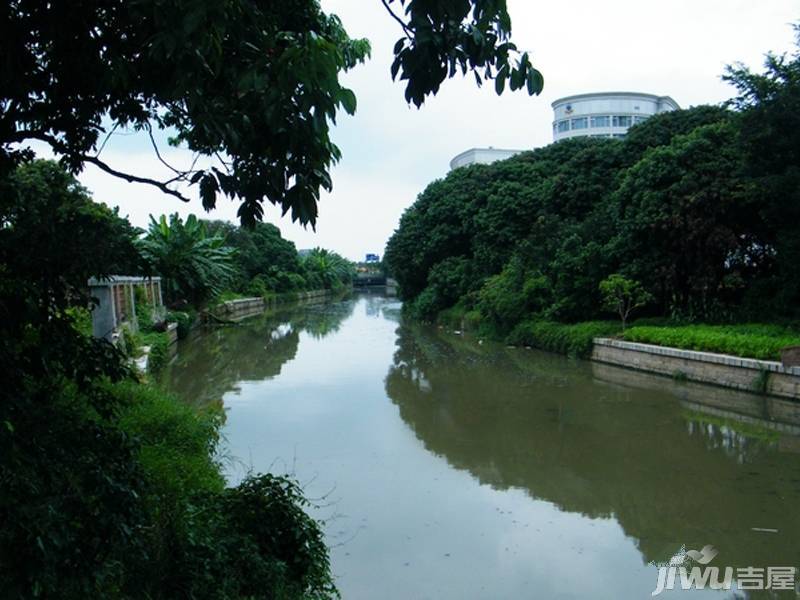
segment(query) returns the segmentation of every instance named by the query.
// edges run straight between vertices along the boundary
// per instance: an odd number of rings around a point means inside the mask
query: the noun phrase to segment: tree
[[[774,247],[776,268],[764,281],[752,301],[762,311],[766,300],[778,312],[796,317],[800,301],[800,233],[796,225],[800,220],[800,25],[794,25],[798,45],[793,53],[785,55],[767,54],[764,72],[756,73],[739,63],[728,67],[724,79],[736,87],[740,94],[729,103],[737,112],[737,120],[739,151],[743,154],[745,172],[752,180],[762,202],[760,212],[769,233],[768,243]]]
[[[612,274],[599,284],[599,288],[603,296],[603,303],[605,308],[617,312],[621,318],[623,332],[625,330],[628,319],[632,311],[645,306],[652,301],[653,296],[643,288],[639,282],[628,279],[619,274]]]
[[[223,221],[206,222],[209,235],[220,235],[225,238],[227,245],[236,250],[234,259],[237,273],[231,284],[236,291],[250,293],[251,283],[257,278],[264,282],[268,291],[281,293],[295,290],[290,283],[291,275],[300,275],[302,269],[295,244],[282,238],[280,231],[275,225],[268,223],[258,223],[252,228],[239,227]]]
[[[658,295],[662,307],[690,316],[714,317],[720,303],[725,304],[736,298],[737,289],[728,289],[731,284],[740,287],[756,274],[768,268],[772,258],[771,248],[763,236],[764,229],[759,211],[760,199],[744,176],[742,156],[736,144],[736,130],[731,123],[725,121],[697,128],[689,134],[675,137],[669,145],[650,149],[640,161],[627,170],[616,194],[620,210],[622,231],[615,241],[615,252],[627,262],[626,271]]]
[[[328,289],[340,287],[344,284],[350,284],[355,274],[355,269],[353,263],[334,252],[316,247],[308,253],[302,260],[302,265],[307,281],[311,288],[324,288]]]
[[[323,13],[316,0],[269,2],[202,0],[142,1],[98,0],[67,4],[32,0],[19,0],[0,7],[0,177],[33,154],[14,145],[32,139],[47,142],[74,174],[90,163],[127,181],[149,184],[181,200],[188,200],[171,185],[180,182],[198,186],[205,209],[213,208],[220,194],[239,201],[241,223],[251,225],[262,218],[264,201],[278,205],[294,219],[314,226],[320,189],[331,189],[330,168],[341,156],[328,131],[341,109],[351,114],[356,110],[356,95],[339,83],[339,75],[367,59],[371,48],[366,40],[350,40],[337,17]],[[520,56],[508,39],[512,28],[504,0],[437,1],[423,0],[381,0],[401,26],[404,36],[395,47],[396,60],[391,73],[406,81],[406,97],[418,106],[456,71],[475,71],[478,82],[494,78],[501,93],[508,79],[511,88],[540,93],[543,81],[525,53]],[[183,170],[167,165],[175,174],[165,182],[118,170],[102,160],[101,151],[108,136],[121,126],[148,133],[161,162],[153,131],[163,129],[198,157],[216,158],[215,167]],[[402,17],[393,12],[392,3],[406,9]]]
[[[208,236],[204,223],[191,214],[184,223],[177,213],[170,216],[169,223],[163,214],[157,222],[152,216],[147,236],[138,243],[143,256],[151,264],[153,271],[164,277],[164,288],[168,302],[187,301],[195,305],[199,305],[222,292],[235,273],[233,266],[234,250],[225,245],[225,239],[219,236]]]

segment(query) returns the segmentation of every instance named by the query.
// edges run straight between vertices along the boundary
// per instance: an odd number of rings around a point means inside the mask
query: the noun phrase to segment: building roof
[[[555,100],[550,104],[554,108],[558,105],[571,101],[594,98],[600,97],[647,98],[662,102],[668,102],[679,108],[679,104],[669,96],[635,92],[623,91],[611,91],[609,92],[602,92],[586,93],[567,96]]]
[[[114,275],[107,278],[97,279],[99,278],[90,278],[88,284],[93,287],[101,287],[124,283],[137,284],[142,283],[157,282],[161,282],[161,277],[129,276],[124,276]]]

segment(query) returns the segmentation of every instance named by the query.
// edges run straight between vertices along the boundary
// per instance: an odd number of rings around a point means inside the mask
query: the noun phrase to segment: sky
[[[341,81],[356,92],[359,107],[355,116],[341,115],[331,136],[344,155],[332,172],[334,191],[322,194],[316,231],[296,225],[270,205],[264,219],[277,225],[300,249],[319,246],[332,249],[353,260],[363,260],[365,253],[382,253],[401,216],[430,182],[447,175],[450,158],[471,147],[530,149],[552,142],[552,100],[572,94],[605,91],[632,91],[671,96],[683,107],[726,101],[735,91],[720,79],[726,65],[737,61],[759,70],[766,51],[787,52],[795,47],[791,23],[800,21],[800,7],[795,0],[629,0],[550,2],[508,0],[515,44],[531,53],[533,64],[544,74],[545,88],[540,96],[529,97],[524,91],[496,96],[491,84],[479,89],[473,79],[454,78],[419,110],[405,103],[402,84],[390,81],[391,49],[400,35],[399,27],[386,13],[379,0],[322,0],[323,9],[339,15],[351,37],[366,37],[372,42],[372,60],[344,75]],[[223,197],[214,211],[205,214],[194,187],[186,192],[193,200],[188,205],[149,186],[124,182],[89,165],[79,178],[97,200],[116,207],[137,226],[146,227],[149,215],[175,212],[235,221],[237,206]],[[112,167],[150,177],[169,178],[142,135],[114,135],[101,154]],[[167,149],[164,153],[168,161],[187,166],[191,161],[189,150]]]

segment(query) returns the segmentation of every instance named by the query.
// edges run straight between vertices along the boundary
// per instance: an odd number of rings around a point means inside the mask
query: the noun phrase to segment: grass
[[[127,435],[136,440],[139,451],[139,459],[154,494],[159,501],[177,502],[181,497],[201,491],[220,491],[225,487],[216,455],[222,412],[218,409],[198,410],[182,403],[166,392],[153,386],[129,381],[110,385],[108,389],[119,402],[118,425]]]
[[[742,357],[766,360],[780,360],[780,349],[789,346],[800,345],[800,331],[790,326],[755,324],[742,324],[740,325],[695,325],[673,326],[648,326],[634,325],[624,333],[623,338],[628,341],[653,344],[678,348],[726,354]]]
[[[169,359],[169,339],[166,333],[160,332],[151,332],[149,333],[141,334],[142,344],[150,347],[148,358],[147,370],[152,375],[159,373],[167,363]]]
[[[482,322],[482,318],[480,312],[475,309],[471,310],[459,303],[448,309],[441,311],[437,317],[437,322],[447,328],[455,330],[463,330],[477,332],[481,328]]]
[[[517,326],[507,338],[508,343],[515,345],[529,346],[548,351],[579,357],[587,357],[591,352],[594,338],[617,335],[620,330],[620,323],[616,321],[593,321],[574,324],[565,324],[547,321],[526,321]]]

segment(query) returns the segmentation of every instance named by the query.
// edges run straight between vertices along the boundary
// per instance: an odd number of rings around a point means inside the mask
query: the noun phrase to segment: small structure
[[[503,149],[490,148],[472,148],[461,153],[452,159],[450,163],[450,171],[473,164],[490,164],[497,161],[510,158],[524,151],[523,150]]]
[[[165,312],[161,289],[161,277],[155,277],[149,278],[128,276],[113,276],[107,279],[90,279],[88,283],[90,296],[98,302],[92,309],[93,335],[98,338],[104,338],[113,342],[121,325],[128,324],[134,331],[138,330],[138,323],[136,315],[136,292],[137,288],[141,290],[140,297],[144,297],[152,313],[154,323],[163,320]]]

